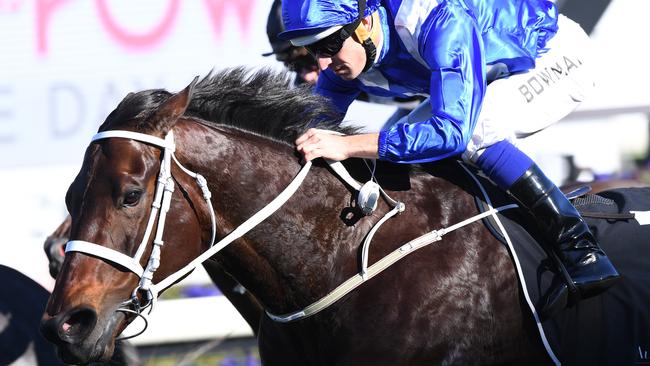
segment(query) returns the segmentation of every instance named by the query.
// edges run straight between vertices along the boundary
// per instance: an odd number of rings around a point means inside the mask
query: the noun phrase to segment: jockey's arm
[[[428,37],[421,42],[422,57],[431,69],[430,86],[430,99],[431,117],[420,121],[399,123],[379,133],[350,136],[334,136],[312,131],[301,136],[295,143],[308,161],[320,156],[334,160],[343,160],[350,157],[377,158],[398,163],[417,163],[434,161],[460,154],[465,151],[477,120],[486,87],[485,74],[481,36],[473,19],[458,6],[446,6],[441,9],[429,24]],[[326,69],[317,85],[317,92],[330,98],[343,114],[358,92],[354,81],[343,81],[334,74],[328,75]]]
[[[378,159],[403,163],[417,163],[434,161],[463,153],[473,133],[486,89],[485,72],[481,35],[473,19],[460,6],[446,5],[439,10],[428,24],[429,29],[421,31],[428,37],[421,40],[419,48],[422,56],[431,71],[430,82],[430,103],[431,113],[429,119],[397,124],[379,134],[378,149]]]

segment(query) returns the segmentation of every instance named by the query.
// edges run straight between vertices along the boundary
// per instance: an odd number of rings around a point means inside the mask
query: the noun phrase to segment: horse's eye
[[[137,204],[142,194],[142,192],[138,190],[133,190],[135,191],[130,191],[125,194],[123,201],[123,205],[128,206],[133,206]]]

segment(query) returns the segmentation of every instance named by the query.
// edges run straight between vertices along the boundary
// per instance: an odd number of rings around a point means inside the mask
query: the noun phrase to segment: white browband
[[[162,139],[158,137],[146,134],[122,130],[114,130],[110,131],[99,132],[92,137],[91,142],[97,141],[98,140],[116,137],[130,139],[158,146],[165,149],[169,149],[171,152],[175,152],[175,146],[174,142],[173,137],[169,139],[168,138]]]

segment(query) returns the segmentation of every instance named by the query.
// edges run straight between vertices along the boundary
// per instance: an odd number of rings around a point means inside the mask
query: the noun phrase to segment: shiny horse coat
[[[405,258],[319,314],[287,325],[262,317],[257,338],[263,363],[268,365],[545,364],[550,363],[522,298],[509,254],[481,223],[475,223]],[[204,79],[196,86],[174,94],[158,89],[129,94],[108,117],[99,130],[129,130],[161,137],[173,130],[176,141],[176,157],[188,168],[203,175],[208,181],[217,218],[217,238],[222,238],[268,203],[288,184],[302,166],[291,142],[307,126],[317,123],[326,126],[336,125],[341,119],[321,98],[304,89],[289,89],[287,75],[232,69]],[[354,193],[321,162],[317,162],[293,197],[276,213],[212,258],[256,297],[270,313],[283,314],[296,311],[318,299],[358,272],[360,246],[369,229],[390,207],[382,201],[374,215],[364,217],[354,205]],[[72,218],[71,239],[93,242],[132,256],[145,230],[162,152],[157,147],[125,139],[106,139],[89,144],[82,167],[65,197]],[[135,275],[104,260],[77,252],[67,254],[42,321],[42,330],[66,362],[81,363],[110,359],[116,337],[133,318],[116,310],[139,282]],[[370,255],[370,264],[417,236],[459,222],[477,213],[471,193],[476,187],[454,162],[443,162],[420,171],[406,166],[379,164],[376,178],[394,198],[406,203],[407,209],[376,232]],[[167,220],[160,267],[154,278],[155,284],[208,249],[211,223],[199,191],[188,177],[172,166],[176,186]],[[368,181],[368,170],[362,162],[353,160],[346,165],[358,181]]]

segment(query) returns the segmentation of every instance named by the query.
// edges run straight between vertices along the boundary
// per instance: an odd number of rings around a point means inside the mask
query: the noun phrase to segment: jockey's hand
[[[319,157],[331,160],[340,161],[351,157],[372,158],[377,158],[378,152],[378,133],[368,134],[343,136],[331,134],[318,129],[310,129],[296,140],[297,150],[302,153],[307,162]]]

